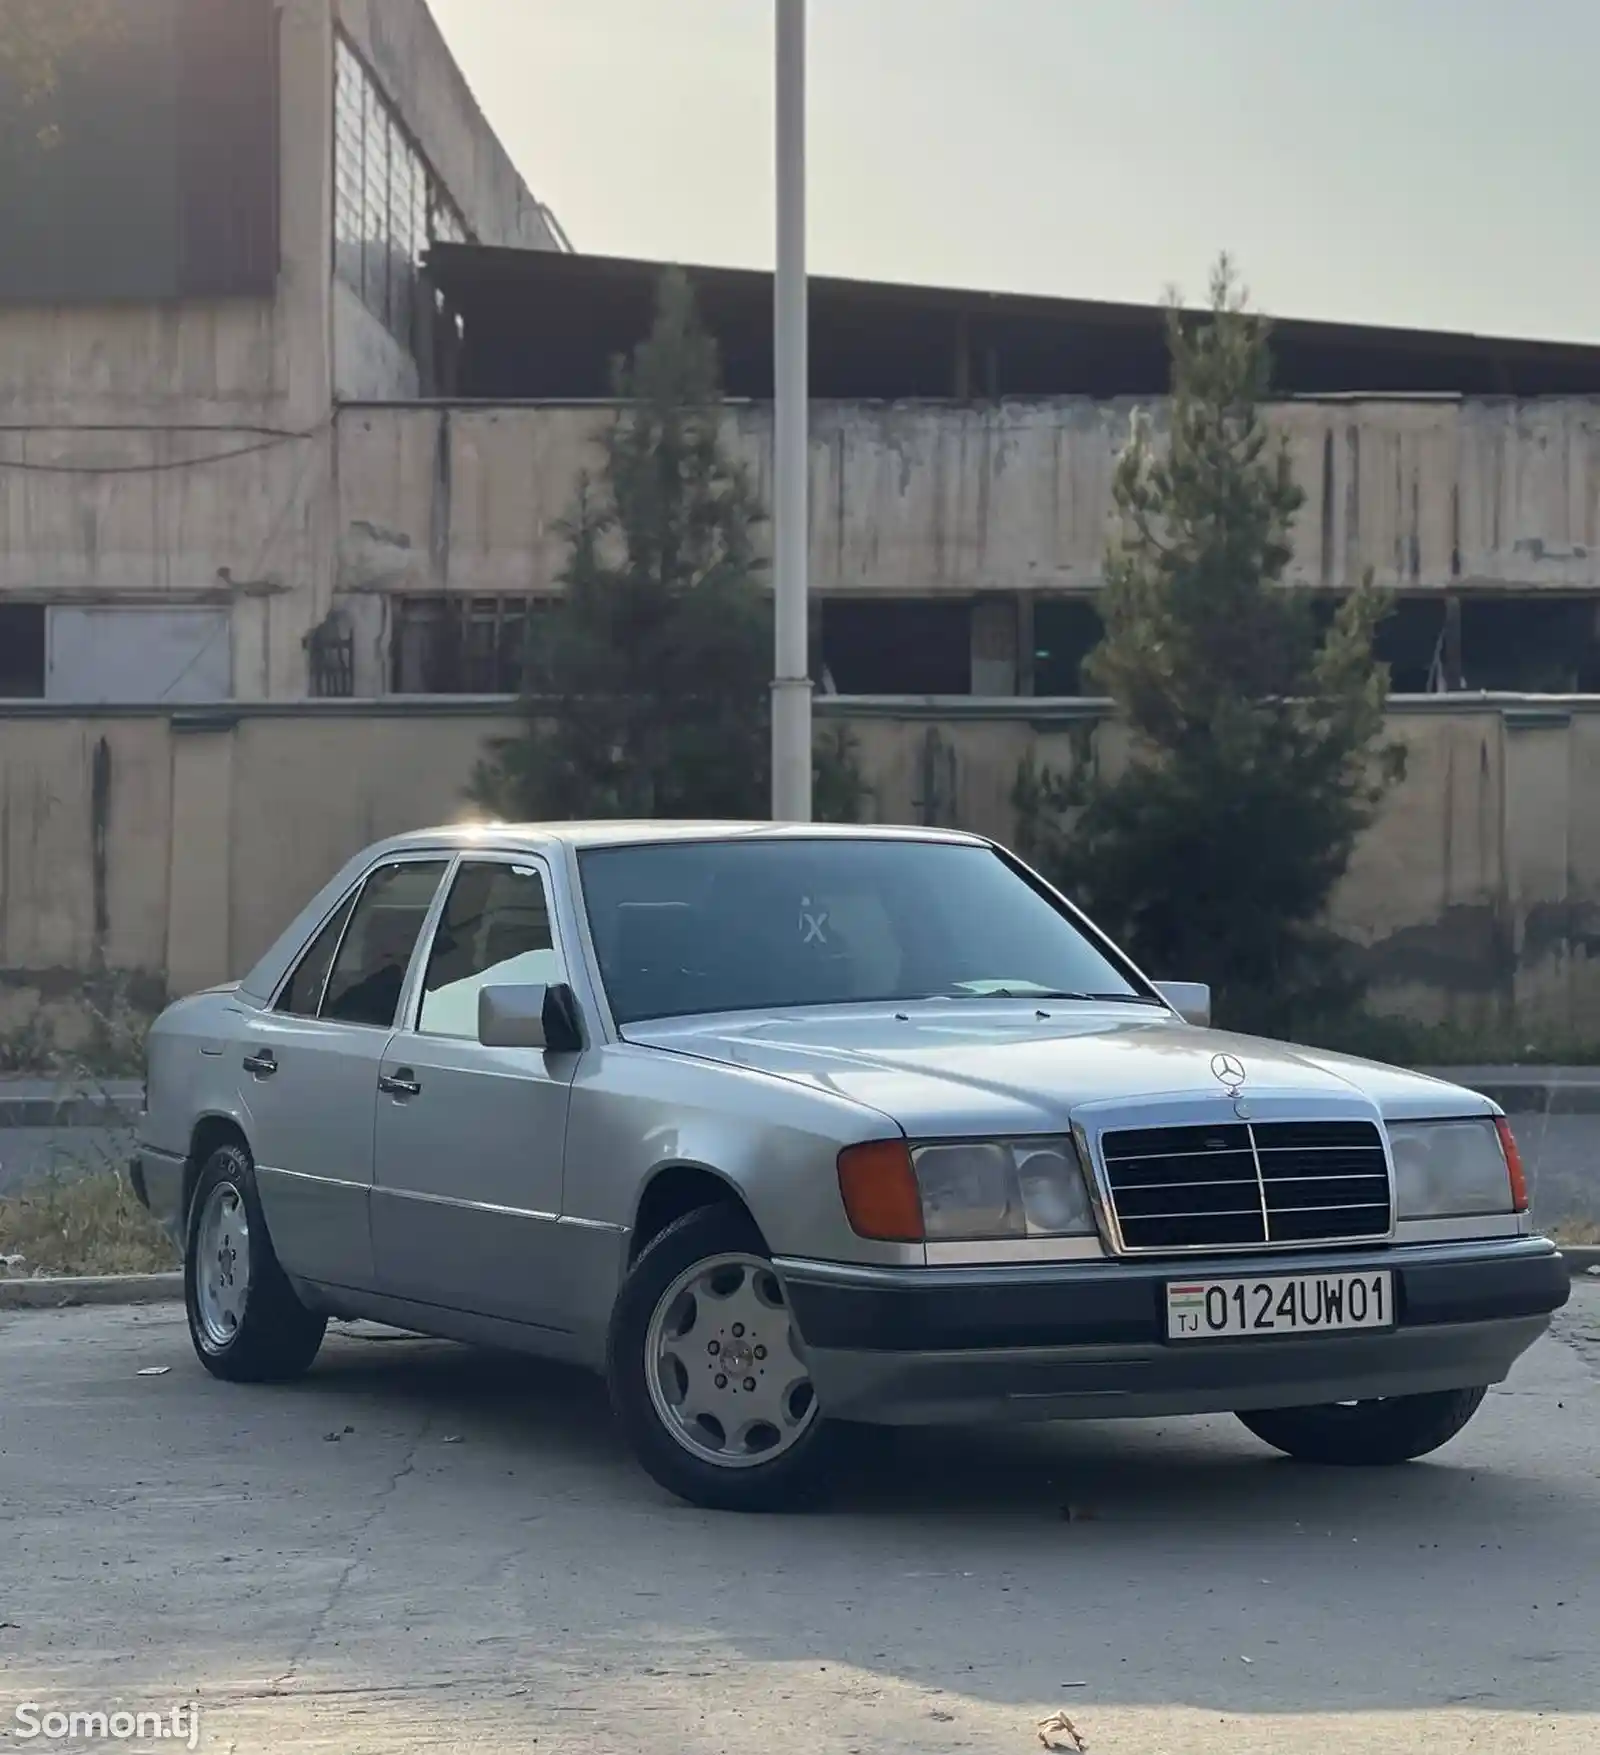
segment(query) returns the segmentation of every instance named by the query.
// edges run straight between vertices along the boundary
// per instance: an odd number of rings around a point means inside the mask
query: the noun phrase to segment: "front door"
[[[556,983],[567,978],[552,924],[546,868],[533,856],[464,856],[439,917],[408,1023],[388,1043],[382,1065],[376,1124],[372,1232],[378,1288],[396,1297],[558,1329],[571,1327],[559,1301],[557,1263],[564,1141],[577,1055],[488,1047],[477,1040],[477,992],[487,984]]]
[[[242,1029],[237,1076],[267,1224],[279,1259],[288,1273],[320,1284],[367,1289],[375,1284],[369,1218],[377,1081],[412,955],[448,861],[435,857],[390,859],[373,870],[313,938],[270,1010],[253,1015]]]

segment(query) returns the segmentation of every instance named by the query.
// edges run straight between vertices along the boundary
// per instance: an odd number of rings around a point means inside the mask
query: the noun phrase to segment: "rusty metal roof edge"
[[[703,285],[770,296],[771,270],[482,245],[440,243],[429,250],[426,264],[448,295],[452,290],[447,280],[476,271],[483,282],[504,284],[541,278],[575,284],[587,276],[618,282],[656,277],[673,266]],[[1166,306],[1044,294],[814,275],[808,280],[813,297],[845,296],[885,303],[897,300],[949,309],[980,306],[1017,317],[1141,327],[1164,321]],[[1281,338],[1309,342],[1343,341],[1396,350],[1491,353],[1525,359],[1600,358],[1600,337],[1593,341],[1490,335],[1469,331],[1435,330],[1263,313]],[[1184,316],[1204,316],[1205,308],[1185,306]]]

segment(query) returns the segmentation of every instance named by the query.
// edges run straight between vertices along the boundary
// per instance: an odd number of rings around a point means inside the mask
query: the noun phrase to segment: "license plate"
[[[1166,1289],[1168,1339],[1197,1340],[1387,1328],[1395,1322],[1392,1272],[1388,1271],[1168,1282]]]

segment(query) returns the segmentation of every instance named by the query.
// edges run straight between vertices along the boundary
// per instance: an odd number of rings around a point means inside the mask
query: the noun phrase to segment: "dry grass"
[[[0,1275],[91,1275],[169,1271],[178,1265],[176,1252],[165,1234],[154,1224],[121,1176],[102,1170],[73,1177],[49,1177],[0,1200],[0,1256],[22,1256],[22,1264],[0,1269]]]
[[[1554,1237],[1559,1243],[1575,1246],[1600,1246],[1600,1224],[1591,1221],[1570,1219],[1553,1226]]]

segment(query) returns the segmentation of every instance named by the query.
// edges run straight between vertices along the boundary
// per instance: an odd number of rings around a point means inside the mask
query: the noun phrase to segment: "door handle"
[[[266,1049],[245,1056],[242,1063],[243,1068],[259,1078],[271,1077],[279,1068],[273,1050]]]
[[[393,1074],[380,1074],[378,1081],[379,1092],[396,1096],[414,1097],[420,1093],[421,1085],[409,1067],[401,1067]]]

